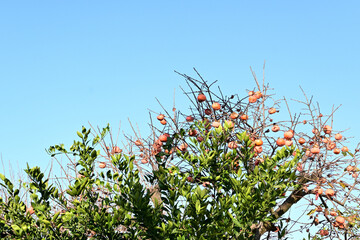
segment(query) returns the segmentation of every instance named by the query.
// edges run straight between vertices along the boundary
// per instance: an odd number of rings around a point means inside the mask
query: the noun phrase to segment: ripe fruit
[[[344,152],[348,152],[349,151],[348,147],[344,146],[345,147],[342,147],[341,151]]]
[[[312,131],[313,134],[317,134],[319,132],[315,127]]]
[[[104,162],[100,162],[99,165],[100,168],[105,168],[106,167],[106,163]]]
[[[325,192],[326,195],[330,197],[334,196],[335,195],[335,191],[332,189],[327,189]]]
[[[339,148],[335,148],[333,151],[334,154],[339,154],[340,153],[340,149]]]
[[[316,154],[320,153],[320,149],[318,147],[314,147],[310,149],[310,151],[311,153]]]
[[[205,111],[204,111],[206,115],[211,115],[212,112],[211,109],[205,109]]]
[[[317,206],[316,208],[316,212],[322,212],[323,210],[324,209],[320,206]]]
[[[282,138],[278,138],[276,142],[277,145],[280,146],[284,146],[285,144],[285,140]]]
[[[259,91],[255,92],[255,95],[254,96],[258,99],[262,97],[262,93]]]
[[[250,96],[254,95],[256,93],[253,91],[249,91],[248,94]]]
[[[162,143],[158,138],[154,143],[154,147],[160,147],[163,145],[163,141]]]
[[[254,95],[250,96],[249,97],[249,102],[251,103],[255,103],[256,102],[258,98]]]
[[[303,120],[303,124],[306,124],[308,122],[305,120]]]
[[[32,206],[30,206],[30,207],[26,209],[26,213],[27,212],[31,215],[35,212]]]
[[[314,193],[316,194],[315,200],[317,200],[319,195],[321,195],[323,193],[323,189],[319,187],[317,187],[314,189]]]
[[[167,137],[164,133],[164,135],[161,135],[159,138],[160,141],[162,142],[166,142],[167,141]]]
[[[209,186],[210,184],[210,182],[204,182],[201,184],[205,187]]]
[[[189,136],[195,136],[197,133],[198,132],[194,129],[190,129],[189,132]]]
[[[303,167],[301,163],[298,163],[297,166],[297,171],[301,172],[303,169]]]
[[[255,145],[254,150],[256,153],[261,153],[263,151],[263,147],[261,146],[256,146]]]
[[[248,120],[248,115],[244,114],[240,116],[240,119],[244,121]]]
[[[323,137],[322,142],[326,144],[329,143],[329,138],[324,138]]]
[[[220,123],[216,121],[214,121],[213,123],[212,121],[212,125],[214,128],[218,128],[220,125]]]
[[[187,122],[192,122],[194,119],[195,118],[191,116],[187,116],[186,119]]]
[[[280,127],[278,125],[274,125],[271,130],[274,132],[276,132],[280,130]]]
[[[327,125],[326,124],[323,128],[324,133],[326,134],[330,134],[332,130],[331,126]]]
[[[339,224],[344,224],[345,222],[345,218],[340,216],[336,217],[335,221]]]
[[[337,140],[341,140],[342,139],[342,135],[339,133],[337,134],[335,134],[335,139]]]
[[[122,151],[118,146],[114,146],[112,152],[113,150],[113,153],[117,154],[122,152]]]
[[[305,143],[307,141],[303,138],[299,138],[298,142],[300,143],[298,144],[302,144],[301,145]]]
[[[261,139],[257,139],[254,141],[256,147],[257,146],[262,146],[263,145],[263,141]]]
[[[217,102],[215,102],[212,104],[212,108],[215,110],[220,110],[221,109],[221,105]]]
[[[232,141],[228,143],[228,147],[231,149],[236,149],[237,147],[237,143],[234,141]]]
[[[358,173],[353,173],[352,176],[353,178],[357,178],[358,177]]]
[[[149,162],[146,158],[142,158],[144,159],[141,159],[141,163],[143,164],[147,164]]]
[[[322,236],[328,236],[329,235],[329,231],[327,230],[322,229],[322,230],[319,231],[319,234]]]
[[[330,214],[332,216],[337,216],[337,213],[335,211],[331,211]]]
[[[294,134],[292,131],[288,131],[284,132],[284,138],[288,139],[289,140],[293,138]]]
[[[135,143],[136,146],[141,146],[142,144],[140,140],[136,140]]]
[[[157,117],[158,120],[160,121],[164,119],[166,117],[162,114],[159,114]]]
[[[164,119],[159,122],[163,125],[165,125],[167,123],[165,119]]]
[[[194,181],[193,177],[189,176],[187,177],[187,181],[193,183]]]
[[[336,143],[334,142],[329,142],[327,145],[327,150],[332,150],[336,147]]]
[[[293,141],[291,140],[286,139],[285,142],[286,147],[287,146],[291,146],[293,143]]]
[[[179,150],[182,151],[186,151],[188,146],[186,143],[182,143],[179,147]]]
[[[238,113],[234,112],[230,114],[230,118],[233,119],[239,118],[238,117]]]
[[[277,112],[278,111],[274,108],[271,108],[268,110],[269,114],[273,114]]]
[[[346,167],[346,171],[350,172],[354,170],[354,167],[350,165]]]
[[[198,136],[197,139],[198,142],[200,142],[204,141],[204,138],[200,136]]]
[[[206,96],[203,94],[199,94],[197,98],[199,102],[202,102],[206,100]]]

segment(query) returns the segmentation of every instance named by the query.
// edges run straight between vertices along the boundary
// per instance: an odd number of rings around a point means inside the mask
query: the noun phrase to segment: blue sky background
[[[131,133],[127,118],[137,123],[144,130],[148,121],[148,108],[159,111],[155,96],[170,110],[172,106],[174,87],[177,95],[177,107],[185,110],[189,104],[183,100],[179,86],[184,84],[183,80],[174,70],[194,76],[193,66],[209,81],[218,80],[223,92],[229,95],[233,93],[246,94],[245,90],[255,87],[249,67],[253,67],[258,76],[262,75],[262,63],[266,60],[266,80],[275,90],[277,96],[301,99],[300,85],[319,102],[325,113],[329,113],[333,104],[344,104],[335,116],[334,128],[338,130],[350,128],[347,135],[356,137],[348,146],[353,146],[360,140],[359,105],[360,6],[359,1],[135,1],[0,1],[0,80],[1,84],[0,103],[1,114],[0,123],[0,153],[5,164],[11,163],[16,172],[24,167],[26,163],[46,167],[50,160],[44,149],[59,142],[71,145],[82,125],[88,126],[88,120],[94,125],[105,126],[108,122],[115,129],[122,123],[122,132]]]

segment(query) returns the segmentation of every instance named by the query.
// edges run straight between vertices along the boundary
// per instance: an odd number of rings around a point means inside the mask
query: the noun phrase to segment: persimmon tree
[[[319,107],[304,94],[304,101],[295,101],[305,107],[300,113],[293,114],[287,99],[275,99],[268,85],[260,82],[253,73],[256,85],[253,89],[227,96],[219,90],[213,90],[215,82],[209,83],[198,74],[199,80],[183,74],[187,87],[184,91],[191,104],[190,108],[180,111],[174,107],[171,111],[151,112],[150,124],[151,134],[147,137],[141,137],[141,133],[134,130],[134,134],[125,136],[122,147],[113,139],[113,134],[109,126],[99,129],[83,127],[73,145],[68,149],[62,144],[50,147],[47,152],[56,160],[61,156],[67,156],[69,164],[61,166],[66,178],[46,178],[39,167],[25,169],[29,179],[17,187],[1,173],[3,196],[0,200],[0,231],[2,239],[237,239],[286,239],[300,232],[309,239],[355,239],[359,238],[358,215],[359,210],[358,167],[358,149],[350,150],[346,145],[347,141],[342,132],[333,130],[334,109],[328,114],[322,114]],[[281,108],[288,112],[288,119],[278,113]]]

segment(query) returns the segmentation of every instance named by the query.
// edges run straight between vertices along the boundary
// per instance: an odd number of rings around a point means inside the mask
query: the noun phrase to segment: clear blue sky
[[[261,76],[263,61],[267,61],[266,78],[279,97],[301,98],[300,85],[320,103],[326,114],[330,111],[332,104],[343,106],[334,117],[336,130],[350,128],[349,134],[359,141],[360,129],[358,122],[360,101],[359,86],[360,44],[360,1],[355,1],[137,1],[0,1],[0,80],[1,84],[0,105],[1,112],[0,125],[0,152],[5,163],[11,162],[15,170],[24,167],[26,162],[32,165],[46,166],[50,160],[44,149],[54,144],[64,143],[69,147],[82,125],[88,126],[88,120],[94,125],[105,126],[108,122],[116,129],[121,120],[123,132],[130,133],[127,117],[139,124],[140,128],[145,128],[148,121],[148,108],[159,111],[155,96],[168,108],[172,107],[174,87],[180,100],[181,93],[179,86],[185,82],[173,70],[195,76],[193,66],[209,81],[218,80],[225,94],[239,93],[246,94],[245,89],[254,87],[249,65]],[[176,107],[186,109],[189,105],[181,99]]]

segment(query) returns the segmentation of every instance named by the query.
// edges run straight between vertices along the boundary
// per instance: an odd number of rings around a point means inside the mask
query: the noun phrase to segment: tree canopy
[[[349,142],[342,131],[333,129],[335,108],[328,114],[320,113],[320,107],[304,94],[304,100],[295,100],[305,108],[297,114],[291,111],[291,102],[286,99],[275,99],[268,84],[262,83],[254,76],[256,88],[226,96],[220,89],[214,91],[216,82],[205,81],[198,72],[197,79],[181,73],[188,89],[184,91],[191,105],[183,110],[173,109],[151,114],[150,124],[151,134],[147,137],[140,137],[141,133],[137,131],[130,135],[125,135],[122,147],[115,141],[110,126],[104,128],[84,127],[77,134],[77,139],[70,148],[60,144],[49,147],[48,152],[56,161],[59,156],[65,156],[69,161],[67,165],[60,165],[65,178],[46,178],[40,168],[27,166],[28,181],[20,181],[19,188],[1,173],[2,197],[0,201],[0,234],[2,239],[201,239],[289,239],[301,233],[309,239],[357,239],[359,234],[358,148],[350,149],[346,146]],[[280,110],[289,113],[287,118],[279,114]],[[303,203],[302,208],[297,207],[299,202]]]

